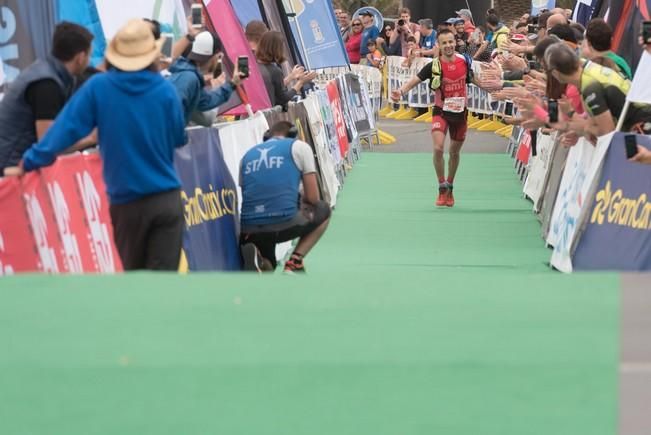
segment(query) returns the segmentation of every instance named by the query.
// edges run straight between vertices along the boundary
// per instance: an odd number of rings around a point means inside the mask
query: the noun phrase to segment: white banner
[[[321,171],[322,181],[322,185],[325,190],[324,195],[331,206],[335,206],[339,187],[339,183],[336,172],[336,165],[335,160],[329,149],[329,142],[325,125],[321,113],[321,105],[319,97],[312,92],[303,102],[307,115],[319,164]]]
[[[571,150],[568,157],[559,192],[552,216],[552,220],[547,242],[554,247],[550,262],[552,266],[561,271],[567,273],[572,272],[571,254],[577,237],[578,231],[586,217],[588,209],[586,200],[598,179],[604,157],[612,139],[613,133],[600,137],[596,148],[585,139],[581,139]]]
[[[549,171],[551,167],[551,159],[554,147],[557,146],[555,138],[557,134],[549,135],[545,135],[539,132],[537,138],[536,146],[537,151],[537,155],[532,157],[529,162],[529,172],[524,187],[524,194],[533,201],[533,208],[534,212],[539,212],[541,200],[546,185]]]
[[[631,88],[627,95],[627,99],[632,102],[651,104],[651,86],[649,86],[648,81],[651,76],[651,54],[644,50],[634,77]]]
[[[182,0],[96,0],[97,7],[105,37],[108,42],[129,19],[138,18],[146,18],[155,19],[165,26],[170,26],[177,40],[187,32],[187,21]]]
[[[256,145],[262,142],[264,133],[270,128],[266,119],[262,113],[258,112],[254,117],[239,121],[217,125],[224,160],[230,171],[234,181],[238,186],[238,202],[241,206],[242,199],[241,190],[239,184],[239,179],[240,163],[242,158],[247,151]]]

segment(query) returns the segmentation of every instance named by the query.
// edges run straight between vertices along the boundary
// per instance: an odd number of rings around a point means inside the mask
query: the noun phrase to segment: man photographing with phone
[[[212,74],[218,62],[218,55],[221,50],[221,45],[218,39],[209,32],[205,31],[198,34],[194,39],[191,51],[187,58],[181,56],[168,68],[171,74],[168,79],[176,90],[183,105],[186,124],[190,121],[193,112],[205,112],[213,109],[229,100],[236,86],[240,84],[242,79],[248,76],[248,62],[246,68],[246,76],[236,67],[245,62],[238,60],[232,79],[221,86],[214,89],[205,89],[206,84],[204,78],[204,74]]]

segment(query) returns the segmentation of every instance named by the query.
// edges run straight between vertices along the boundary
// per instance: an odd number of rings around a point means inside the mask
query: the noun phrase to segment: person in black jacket
[[[289,76],[285,77],[283,71],[279,65],[285,61],[284,46],[282,33],[275,31],[269,31],[264,34],[260,40],[256,52],[256,57],[272,106],[281,105],[284,109],[290,100],[300,93],[304,85],[312,81],[316,76],[316,72],[306,72],[302,67],[294,68]],[[287,90],[287,86],[293,81],[295,81],[292,87]]]

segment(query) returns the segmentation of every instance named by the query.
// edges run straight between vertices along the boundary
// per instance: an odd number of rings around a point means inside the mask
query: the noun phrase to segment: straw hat
[[[151,25],[141,19],[132,19],[124,26],[119,30],[108,46],[105,54],[106,58],[112,65],[121,70],[126,71],[136,71],[143,70],[161,56],[161,49],[165,38],[161,37],[159,40],[155,40],[152,31]]]

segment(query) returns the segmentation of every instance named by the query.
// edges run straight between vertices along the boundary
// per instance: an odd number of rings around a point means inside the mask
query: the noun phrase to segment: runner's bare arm
[[[391,96],[393,100],[397,101],[406,93],[421,82],[420,78],[418,76],[414,76],[407,82],[402,85],[399,89],[393,90]]]

